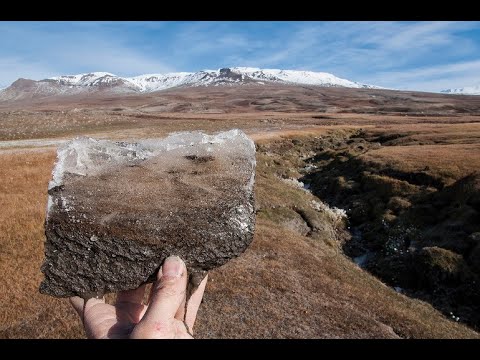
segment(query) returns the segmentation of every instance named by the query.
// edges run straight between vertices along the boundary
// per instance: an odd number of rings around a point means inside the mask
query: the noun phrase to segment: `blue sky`
[[[480,84],[480,22],[0,22],[0,87],[7,86],[19,77],[41,79],[53,76],[98,71],[106,71],[122,76],[179,71],[194,71],[232,66],[248,66],[266,68],[294,69],[329,72],[346,79],[392,88],[437,91],[447,88],[468,86]]]

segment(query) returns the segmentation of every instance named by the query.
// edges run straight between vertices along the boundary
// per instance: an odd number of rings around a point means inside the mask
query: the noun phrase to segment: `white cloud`
[[[63,31],[54,31],[42,23],[28,23],[26,27],[15,23],[0,23],[0,31],[4,36],[0,41],[0,83],[9,84],[20,77],[29,78],[37,80],[52,76],[75,72],[106,71],[126,76],[145,73],[166,72],[176,70],[165,62],[149,54],[126,43],[117,23],[110,24],[114,30],[113,34],[109,31],[103,31],[105,24],[91,23],[84,23],[75,23],[73,28]],[[10,53],[4,50],[10,46]],[[159,26],[162,24],[152,24],[152,26]]]
[[[439,91],[444,89],[462,87],[480,84],[480,60],[463,62],[418,68],[407,71],[399,71],[383,72],[376,75],[374,81],[382,85],[402,89],[430,91]]]
[[[46,64],[35,62],[25,61],[23,58],[5,57],[0,59],[0,88],[9,86],[14,81],[21,77],[31,79],[41,79],[56,75],[56,70]]]

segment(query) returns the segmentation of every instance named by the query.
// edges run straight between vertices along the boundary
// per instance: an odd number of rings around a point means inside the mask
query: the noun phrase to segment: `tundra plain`
[[[253,242],[244,254],[211,272],[194,331],[198,338],[479,338],[480,318],[480,97],[368,89],[324,88],[300,86],[245,86],[177,89],[140,95],[110,95],[54,97],[0,103],[0,272],[0,338],[84,338],[80,320],[66,300],[41,295],[37,290],[42,278],[40,268],[44,254],[44,225],[48,183],[55,160],[56,145],[73,137],[82,135],[122,141],[164,136],[175,131],[200,130],[211,132],[240,128],[253,138],[257,145],[256,202],[257,225]],[[114,294],[109,294],[106,301],[114,301]]]

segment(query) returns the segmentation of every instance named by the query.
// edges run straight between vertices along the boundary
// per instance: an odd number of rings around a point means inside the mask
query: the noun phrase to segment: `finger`
[[[193,328],[198,310],[203,298],[204,291],[207,283],[208,277],[208,273],[198,287],[188,300],[186,317],[185,318],[185,322],[188,326],[190,331],[193,332]]]
[[[83,321],[83,314],[84,300],[81,298],[77,296],[73,297],[70,297],[69,300],[72,306]]]
[[[149,294],[148,295],[148,299],[146,305],[149,305],[151,302],[153,296],[156,283],[155,281],[150,288]],[[160,267],[157,274],[157,279],[160,279],[162,276],[162,268]]]
[[[128,290],[119,292],[116,299],[116,304],[123,303],[143,304],[143,299],[145,292],[146,284],[142,285],[136,289]]]
[[[148,295],[147,299],[146,304],[140,315],[139,319],[141,320],[144,316],[148,307],[151,302],[152,296],[153,296],[155,283],[153,283],[148,292]],[[160,278],[162,274],[161,270],[163,270],[160,268],[157,274],[157,278]]]
[[[177,256],[169,256],[164,262],[162,269],[158,276],[159,278],[152,288],[153,295],[148,308],[141,322],[154,322],[166,324],[173,319],[185,296],[187,281],[187,271],[184,262]]]
[[[103,297],[100,299],[96,298],[92,298],[85,300],[79,297],[75,296],[70,298],[70,302],[76,311],[79,315],[83,323],[85,320],[85,314],[96,305],[101,304],[105,304],[105,300]]]
[[[153,296],[154,290],[153,292],[154,288],[154,285],[156,284],[153,284],[150,290],[149,296],[148,297],[147,304],[148,306],[151,302]]]
[[[183,298],[182,302],[179,307],[175,315],[175,318],[183,322],[184,321],[185,313],[186,293],[185,296]]]
[[[90,298],[86,300],[85,300],[83,308],[84,317],[94,306],[101,304],[105,305],[105,298],[103,297],[101,298]]]
[[[136,324],[140,321],[146,311],[146,307],[143,303],[144,293],[145,295],[146,284],[139,286],[139,288],[125,291],[122,291],[117,294],[116,304],[115,305],[118,311],[117,316],[118,319],[125,320]]]

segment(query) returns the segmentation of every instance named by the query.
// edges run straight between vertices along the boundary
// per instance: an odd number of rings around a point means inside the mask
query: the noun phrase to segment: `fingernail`
[[[163,264],[162,269],[162,274],[163,276],[172,277],[181,277],[183,273],[185,266],[183,261],[180,257],[176,256],[168,256],[170,257],[166,258]]]

